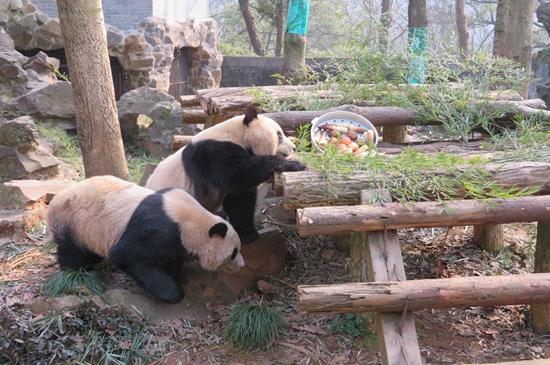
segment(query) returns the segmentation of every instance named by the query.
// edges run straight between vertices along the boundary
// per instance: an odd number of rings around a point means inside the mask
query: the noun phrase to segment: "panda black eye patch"
[[[231,258],[231,260],[235,259],[238,253],[238,249],[236,248],[235,248],[232,253]]]
[[[279,144],[282,143],[283,137],[282,133],[279,131],[277,133],[278,138],[278,142]]]

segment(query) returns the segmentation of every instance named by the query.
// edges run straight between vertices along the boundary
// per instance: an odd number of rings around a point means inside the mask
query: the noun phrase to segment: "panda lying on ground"
[[[84,180],[58,194],[49,204],[47,220],[57,246],[58,260],[61,268],[78,269],[97,263],[105,258],[136,280],[138,284],[155,297],[169,303],[177,303],[184,297],[179,269],[183,263],[197,258],[203,268],[210,270],[236,271],[245,265],[240,252],[240,239],[231,225],[218,216],[210,213],[186,192],[178,189],[168,189],[156,192],[111,176],[99,176]]]
[[[305,166],[298,161],[286,160],[289,155],[295,151],[295,145],[284,135],[280,126],[274,120],[258,114],[254,106],[249,106],[244,115],[234,117],[226,121],[203,131],[193,137],[191,143],[165,159],[159,164],[146,183],[146,187],[155,190],[173,187],[184,189],[196,198],[209,212],[216,213],[222,208],[239,235],[243,243],[254,241],[259,235],[254,225],[254,218],[257,186],[268,180],[275,172],[304,170]]]

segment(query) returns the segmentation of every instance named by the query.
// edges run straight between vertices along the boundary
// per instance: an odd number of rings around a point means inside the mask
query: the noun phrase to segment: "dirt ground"
[[[95,305],[93,300],[53,317],[33,312],[31,304],[43,301],[40,289],[47,277],[58,270],[54,257],[55,248],[42,225],[26,233],[26,239],[15,242],[5,240],[0,243],[0,363],[23,364],[73,363],[90,351],[115,352],[115,348],[131,350],[143,358],[136,363],[200,364],[380,364],[376,335],[364,332],[357,317],[350,315],[300,315],[297,310],[296,284],[344,283],[348,281],[346,254],[328,237],[299,238],[293,229],[282,226],[290,252],[283,272],[249,288],[233,304],[262,301],[282,310],[288,325],[288,333],[266,350],[249,353],[236,352],[224,343],[222,334],[223,322],[228,316],[232,305],[208,305],[210,313],[206,319],[149,324],[138,314]],[[537,335],[529,328],[529,310],[527,306],[427,310],[415,313],[421,351],[428,364],[484,363],[550,357],[550,336]],[[408,279],[532,272],[533,261],[535,225],[531,224],[506,225],[505,232],[508,248],[498,256],[484,252],[471,243],[471,227],[457,227],[449,229],[402,230],[400,236]],[[140,291],[120,273],[110,272],[115,285],[128,286]],[[122,360],[113,355],[112,364]]]

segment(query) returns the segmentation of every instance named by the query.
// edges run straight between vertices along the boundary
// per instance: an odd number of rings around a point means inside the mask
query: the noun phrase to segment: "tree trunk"
[[[285,8],[283,0],[276,0],[275,11],[276,38],[275,57],[281,57],[282,53],[284,34],[284,20]]]
[[[307,32],[309,13],[309,0],[290,0],[287,16],[287,28],[284,41],[284,51],[282,75],[287,78],[290,82],[295,83],[304,80],[307,75],[307,67],[305,61],[307,37]]]
[[[533,35],[532,26],[535,7],[535,0],[526,0],[522,1],[512,0],[499,0],[497,8],[493,47],[493,55],[514,60],[521,64],[525,70],[526,74],[530,77],[531,67],[532,47]],[[528,79],[523,90],[523,96],[527,98],[529,79]]]
[[[359,203],[358,192],[362,190],[376,188],[372,174],[367,171],[357,172],[352,175],[331,173],[330,179],[324,178],[319,172],[308,170],[299,172],[286,172],[281,174],[282,178],[284,195],[283,203],[286,209],[326,206],[355,205]],[[503,187],[515,187],[519,188],[532,187],[541,187],[541,194],[550,194],[550,163],[536,162],[514,162],[502,164],[488,164],[483,167],[490,176],[491,180]],[[433,171],[429,174],[437,173]]]
[[[392,282],[355,283],[326,285],[298,285],[299,307],[302,313],[322,312],[366,312],[370,311],[385,312],[402,312],[406,308],[409,312],[424,309],[481,306],[513,305],[550,302],[550,273],[490,276],[461,277],[438,279],[426,279]]]
[[[448,201],[443,203],[431,201],[427,202],[411,202],[406,204],[396,203],[386,203],[382,206],[378,205],[366,206],[362,205],[350,206],[337,206],[304,208],[297,211],[297,227],[300,235],[305,236],[320,234],[339,234],[348,232],[379,231],[404,228],[423,228],[473,225],[491,223],[509,223],[537,221],[548,218],[550,203],[550,195],[543,195],[509,199],[459,200]]]
[[[535,256],[535,273],[550,273],[550,220],[548,220],[538,222],[537,227],[537,238]],[[532,325],[535,330],[540,333],[550,333],[550,300],[545,304],[540,304],[531,306],[532,318]]]
[[[458,32],[459,50],[462,58],[465,59],[469,57],[469,48],[468,44],[469,36],[467,21],[467,18],[465,12],[465,0],[455,0],[455,11],[457,30]]]
[[[487,224],[485,225],[478,225],[474,226],[473,231],[473,239],[476,244],[481,248],[487,251],[492,253],[496,253],[500,252],[505,248],[504,233],[504,225],[500,224]]]
[[[390,30],[392,18],[391,10],[392,6],[392,0],[382,0],[381,7],[381,19],[380,17],[381,28],[379,42],[379,47],[382,52],[386,52],[388,47],[389,30]]]
[[[128,171],[117,112],[114,89],[111,73],[102,9],[100,0],[57,0],[60,23],[65,45],[65,52],[70,73],[70,77],[74,93],[75,111],[79,142],[81,147],[86,177],[97,175],[113,175],[124,179],[128,177]]]
[[[251,45],[255,53],[259,56],[265,56],[265,51],[262,46],[257,31],[255,23],[255,19],[253,15],[250,10],[249,1],[247,0],[239,0],[239,6],[244,18]]]

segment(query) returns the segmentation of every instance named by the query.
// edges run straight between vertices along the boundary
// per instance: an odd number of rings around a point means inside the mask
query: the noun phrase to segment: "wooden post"
[[[479,247],[488,252],[497,253],[501,251],[505,248],[504,237],[504,224],[488,224],[486,225],[477,225],[473,227],[473,240]]]
[[[535,256],[535,273],[541,273],[550,272],[550,220],[545,221],[539,221],[537,225],[537,238]],[[540,333],[550,333],[550,304],[538,304],[531,306],[532,318],[532,326],[534,330]]]
[[[376,313],[377,332],[380,343],[383,361],[384,365],[422,365],[415,326],[413,313],[405,310],[404,312],[394,313]],[[406,280],[402,257],[396,230],[365,233],[366,244],[362,244],[360,255],[364,261],[360,264],[361,276],[366,265],[368,281],[382,282],[389,281],[402,281]],[[376,200],[389,201],[389,193],[373,190],[361,192],[361,202],[372,202]],[[354,253],[357,257],[357,247]],[[350,250],[352,256],[354,251]]]
[[[369,252],[369,247],[366,234],[361,232],[352,232],[347,235],[347,239],[340,238],[340,242],[347,241],[350,259],[350,277],[352,282],[363,282],[368,281],[368,264],[370,255]],[[373,204],[380,201],[391,202],[391,196],[387,191],[369,190],[363,190],[360,194],[360,203],[368,205]],[[375,322],[375,317],[370,313],[363,313],[362,316],[365,328],[369,333],[374,331],[373,325]]]
[[[305,59],[310,5],[308,0],[290,0],[288,5],[287,26],[284,42],[283,64],[282,73],[285,77],[297,81],[306,77],[307,69]]]

